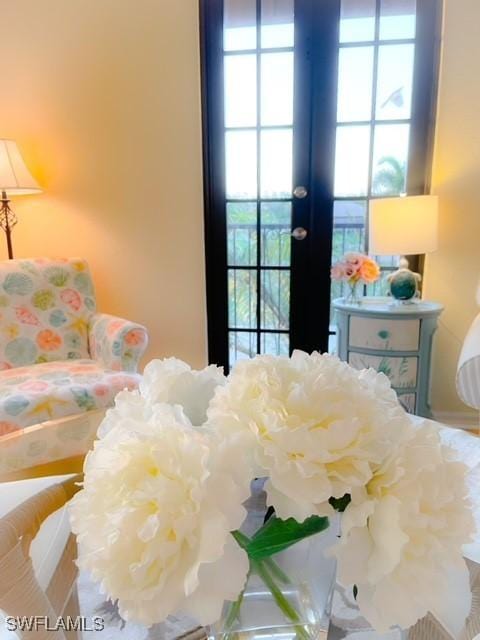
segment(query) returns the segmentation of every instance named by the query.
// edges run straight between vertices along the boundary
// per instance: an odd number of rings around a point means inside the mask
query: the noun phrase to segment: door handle
[[[308,232],[305,228],[301,227],[297,227],[291,232],[291,236],[296,240],[300,241],[304,240],[307,236]]]
[[[308,192],[305,186],[301,185],[297,186],[293,189],[293,194],[295,198],[301,199],[305,198],[308,194]]]

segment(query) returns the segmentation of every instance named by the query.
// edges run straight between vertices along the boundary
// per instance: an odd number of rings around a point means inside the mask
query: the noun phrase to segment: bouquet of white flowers
[[[466,470],[440,442],[437,431],[426,424],[415,426],[399,404],[387,378],[372,370],[358,371],[333,356],[296,352],[289,358],[264,355],[237,364],[227,379],[216,366],[196,371],[177,359],[155,360],[146,367],[139,391],[121,392],[102,423],[95,446],[86,458],[84,484],[70,506],[71,523],[79,544],[79,562],[117,603],[122,617],[151,625],[181,611],[194,616],[204,626],[218,620],[225,600],[231,601],[230,622],[236,617],[249,570],[257,573],[266,583],[283,614],[295,624],[297,614],[274,583],[279,574],[274,554],[329,527],[329,517],[340,511],[342,536],[329,552],[337,557],[339,578],[343,585],[353,585],[359,609],[380,632],[396,624],[406,629],[430,611],[457,633],[470,610],[469,574],[460,550],[475,531],[465,483]],[[251,538],[238,531],[247,514],[243,504],[249,495],[252,478],[267,477],[267,501],[276,513]],[[305,632],[299,627],[296,637],[305,638]]]

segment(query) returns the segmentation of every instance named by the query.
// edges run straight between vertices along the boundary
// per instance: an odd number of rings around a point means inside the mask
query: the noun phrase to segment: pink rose
[[[366,257],[366,256],[357,252],[350,252],[346,254],[345,253],[344,259],[347,263],[357,268],[358,270]]]
[[[345,276],[348,280],[349,279],[356,275],[357,271],[357,267],[350,264],[347,264],[345,267]]]
[[[332,266],[331,271],[331,276],[332,280],[341,280],[344,278],[345,274],[345,264],[341,262],[337,262]]]

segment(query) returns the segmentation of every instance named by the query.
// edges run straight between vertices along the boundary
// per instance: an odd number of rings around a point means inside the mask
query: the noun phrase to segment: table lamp
[[[412,272],[408,267],[408,261],[405,256],[432,252],[437,249],[438,221],[438,197],[430,195],[376,199],[370,200],[369,219],[369,252],[373,255],[400,255],[399,268],[389,276],[390,293],[397,301],[410,302],[418,296],[418,284],[421,278],[420,274]]]
[[[10,203],[9,196],[25,195],[37,193],[41,192],[39,185],[30,173],[23,159],[15,141],[7,139],[0,139],[0,188],[1,194],[0,219],[0,226],[5,232],[7,241],[8,255],[9,259],[13,258],[12,240],[11,237],[12,228],[17,224],[17,217],[10,207]]]

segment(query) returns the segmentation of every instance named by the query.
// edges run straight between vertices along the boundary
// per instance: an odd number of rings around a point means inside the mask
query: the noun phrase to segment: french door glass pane
[[[398,258],[391,257],[395,262],[392,268],[386,270],[382,270],[379,280],[372,284],[366,285],[366,295],[371,296],[386,296],[388,292],[389,286],[388,278],[393,269],[397,268]]]
[[[373,61],[374,47],[350,47],[341,49],[339,55],[338,89],[337,106],[337,118],[338,122],[353,121],[364,121],[370,119],[372,106],[372,93]]]
[[[256,46],[256,0],[224,0],[224,29],[223,38],[225,51],[230,51],[254,49]]]
[[[355,125],[353,126],[342,126],[337,128],[336,143],[335,171],[334,194],[338,197],[357,197],[367,194],[368,186],[370,137],[370,125]]]
[[[244,269],[229,269],[228,274],[229,316],[229,324],[230,328],[254,328],[256,324],[256,307],[257,293],[256,286],[257,284],[255,271]]]
[[[290,266],[291,250],[291,237],[290,232],[291,228],[292,206],[290,202],[276,202],[262,202],[261,207],[261,262],[262,266]]]
[[[374,40],[375,26],[376,0],[342,0],[341,5],[340,34],[340,43],[361,42],[370,41]]]
[[[398,44],[380,46],[378,56],[378,70],[376,112],[376,119],[410,119],[411,111],[414,59],[414,44]]]
[[[257,259],[257,206],[255,202],[244,203],[238,202],[227,203],[227,238],[228,260],[229,266],[255,266]]]
[[[257,102],[256,97],[256,88],[257,84],[256,73],[256,55],[246,54],[248,55],[241,55],[227,56],[224,63],[225,109],[225,127],[246,127],[255,126],[257,121],[256,106]]]
[[[375,126],[373,161],[372,194],[380,196],[387,195],[398,195],[405,192],[408,154],[409,132],[410,126],[406,124],[384,124]]]
[[[365,247],[365,226],[367,211],[367,200],[341,200],[334,202],[334,213],[332,247],[332,263],[340,261],[346,252],[363,252]],[[331,295],[332,299],[345,296],[347,293],[347,286],[342,282],[332,281]]]
[[[406,191],[415,52],[416,6],[415,0],[341,0],[341,15],[339,39],[339,63],[337,129],[334,193],[338,199],[334,205],[332,262],[339,261],[346,252],[368,250],[368,202],[371,197],[397,195]],[[397,267],[398,256],[377,257],[382,270],[380,281],[365,288],[367,295],[384,295],[388,288],[388,274]],[[331,299],[347,294],[345,283],[332,282]],[[375,104],[372,104],[372,85],[374,89]],[[367,41],[368,45],[354,46]],[[332,349],[337,341],[332,338]]]
[[[294,75],[293,61],[293,52],[281,52],[277,53],[265,53],[261,55],[261,122],[262,126],[283,125],[291,125],[293,121],[293,81]]]
[[[225,135],[226,163],[226,190],[227,198],[232,199],[252,199],[256,198],[257,190],[257,139],[255,131],[241,130],[228,130]]]
[[[254,357],[257,352],[257,336],[255,332],[243,332],[229,331],[229,361],[233,363],[239,360],[242,360]]]
[[[294,0],[226,0],[224,15],[224,82],[227,237],[229,342],[230,367],[237,359],[253,355],[258,352],[288,353],[289,339],[292,195],[294,72]]]
[[[380,19],[380,40],[409,39],[415,37],[416,23],[416,4],[415,0],[381,0]]]
[[[270,269],[261,271],[261,329],[288,329],[289,323],[290,291],[290,274],[289,270],[281,270]]]
[[[288,334],[282,333],[265,333],[261,333],[260,353],[265,354],[269,354],[283,356],[289,356],[289,339]]]
[[[291,197],[292,188],[292,150],[293,137],[291,128],[285,129],[265,129],[261,131],[261,169],[260,173],[261,197],[266,199]]]
[[[364,250],[365,229],[367,206],[367,200],[342,200],[334,202],[333,255],[332,262],[339,261],[346,252],[360,252]]]
[[[261,5],[261,44],[262,48],[292,47],[294,44],[294,11],[293,0],[262,0]]]

